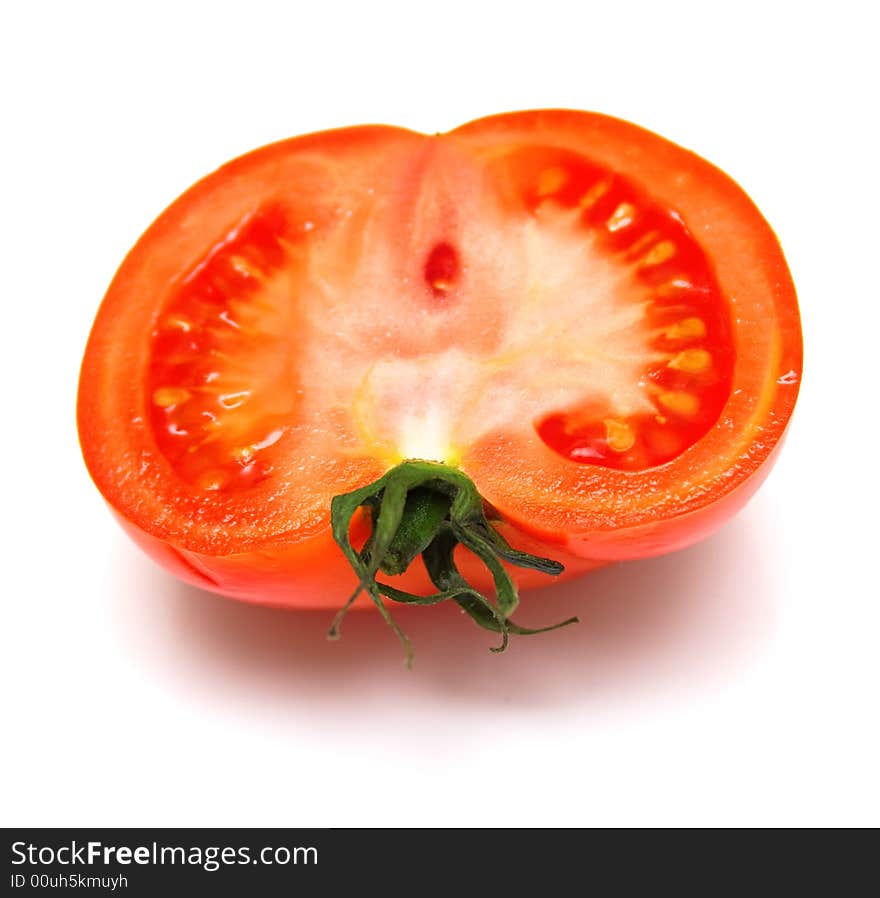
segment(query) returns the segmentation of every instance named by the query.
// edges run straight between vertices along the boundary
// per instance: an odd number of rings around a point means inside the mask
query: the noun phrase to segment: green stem
[[[487,519],[483,501],[472,481],[460,470],[434,462],[411,460],[399,464],[369,486],[333,498],[331,505],[331,524],[333,536],[358,577],[358,587],[336,615],[327,636],[336,640],[343,618],[361,592],[366,591],[405,648],[407,663],[411,667],[413,652],[409,641],[392,617],[383,599],[405,604],[431,605],[448,600],[455,601],[479,626],[501,634],[502,643],[491,651],[505,651],[511,634],[530,635],[577,623],[577,617],[540,629],[523,628],[509,619],[519,601],[516,586],[501,561],[557,576],[564,569],[560,563],[513,549]],[[460,543],[482,560],[492,575],[495,588],[495,603],[466,581],[455,566],[454,551]],[[392,576],[403,573],[419,554],[438,593],[426,596],[407,593],[376,579],[379,572]],[[352,519],[363,505],[371,511],[372,533],[360,551],[354,550],[349,534]]]

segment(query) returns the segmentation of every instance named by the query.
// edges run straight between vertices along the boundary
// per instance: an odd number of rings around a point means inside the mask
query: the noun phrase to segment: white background
[[[875,99],[880,76],[867,3],[435,3],[250,3],[36,3],[7,5],[0,24],[2,104],[0,252],[2,256],[3,673],[2,822],[6,825],[329,825],[878,824],[878,703],[880,624],[877,529],[880,201]],[[327,615],[277,612],[238,605],[178,584],[140,555],[117,530],[81,464],[73,421],[78,365],[94,313],[118,262],[155,215],[191,182],[240,152],[292,134],[355,123],[385,122],[433,132],[497,111],[544,106],[593,109],[633,120],[697,151],[731,173],[755,199],[780,236],[799,289],[805,330],[806,377],[785,450],[767,484],[743,513],[708,542],[677,555],[609,569],[526,598],[542,619],[578,612],[582,625],[547,637],[518,641],[503,658],[488,655],[486,636],[444,607],[400,615],[418,647],[416,670],[406,673],[397,644],[376,617],[352,616],[341,644],[324,642]]]

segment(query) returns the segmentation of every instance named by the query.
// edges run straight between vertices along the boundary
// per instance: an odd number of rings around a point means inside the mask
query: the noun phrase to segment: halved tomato
[[[562,564],[569,576],[603,563],[675,550],[708,534],[745,502],[767,472],[795,402],[801,374],[801,335],[795,293],[778,241],[754,205],[731,179],[692,153],[631,124],[596,114],[558,110],[507,114],[476,121],[444,135],[428,136],[385,126],[356,127],[290,139],[238,158],[186,191],[145,233],[119,269],[98,314],[82,363],[78,415],[83,454],[95,482],[129,533],[161,563],[189,582],[238,598],[295,607],[336,607],[357,581],[343,550],[348,533],[363,559],[374,551],[382,504],[391,505],[388,473],[414,459],[437,464],[398,496],[399,515],[434,514],[436,527],[401,553],[418,555],[438,532],[452,533],[457,484],[470,482],[483,501],[477,535]],[[462,536],[455,558],[467,588],[484,593],[502,575]],[[431,594],[439,579],[416,560],[402,575],[386,563],[386,598]],[[547,564],[526,566],[501,552],[504,569],[519,588],[542,581]],[[331,503],[346,494],[362,496],[344,522],[331,529]]]

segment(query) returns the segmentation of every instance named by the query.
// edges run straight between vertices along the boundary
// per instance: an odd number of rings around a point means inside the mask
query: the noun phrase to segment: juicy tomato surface
[[[406,458],[445,462],[468,474],[515,548],[559,560],[569,576],[613,560],[643,557],[684,547],[713,531],[748,499],[768,471],[794,405],[801,376],[801,334],[794,288],[776,237],[751,201],[729,177],[687,150],[626,122],[596,114],[553,110],[496,115],[435,137],[386,126],[355,127],[289,139],[238,158],[192,187],[159,217],[124,260],[100,308],[84,355],[77,416],[83,453],[91,475],[124,527],[154,558],[189,582],[237,598],[296,607],[339,607],[355,578],[330,533],[332,497],[363,487]],[[391,581],[413,591],[432,590],[423,568],[418,564]],[[483,589],[492,578],[462,549],[460,568]],[[510,570],[519,587],[546,582],[540,572]]]

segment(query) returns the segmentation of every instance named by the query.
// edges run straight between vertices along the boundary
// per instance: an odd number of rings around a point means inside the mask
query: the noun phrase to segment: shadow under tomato
[[[125,557],[126,607],[120,611],[130,646],[187,688],[215,696],[218,701],[256,706],[279,703],[291,709],[316,702],[350,708],[363,700],[370,703],[442,700],[471,705],[585,703],[619,697],[621,692],[679,691],[720,677],[725,679],[760,651],[772,629],[781,590],[769,561],[767,538],[772,521],[750,513],[739,517],[711,539],[673,555],[607,567],[576,580],[525,593],[517,619],[532,627],[578,614],[581,623],[553,633],[513,638],[504,656],[488,652],[496,636],[479,629],[454,606],[393,609],[395,617],[414,643],[416,655],[414,671],[404,669],[402,647],[378,615],[367,612],[349,614],[338,643],[324,638],[332,614],[278,610],[229,601],[175,581],[133,550]]]

